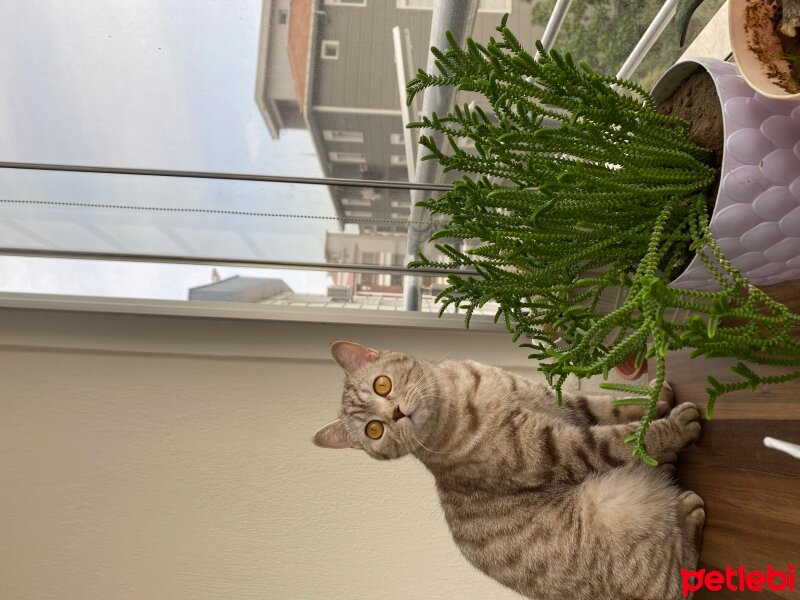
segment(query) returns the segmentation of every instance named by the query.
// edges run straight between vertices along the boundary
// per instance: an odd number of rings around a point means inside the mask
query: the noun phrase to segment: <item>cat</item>
[[[426,362],[398,352],[381,352],[350,342],[339,341],[331,346],[332,355],[346,373],[339,418],[318,430],[312,442],[324,448],[358,448],[380,461],[413,454],[431,471],[453,539],[464,556],[481,571],[524,596],[541,600],[670,600],[682,598],[680,569],[696,569],[705,516],[703,501],[695,492],[681,490],[671,482],[670,472],[678,451],[697,440],[700,433],[699,410],[689,402],[674,406],[670,387],[662,388],[656,415],[646,435],[646,448],[665,468],[649,467],[631,456],[631,447],[622,441],[634,432],[644,409],[640,406],[614,407],[609,397],[565,393],[561,408],[549,387],[497,368],[471,361]]]

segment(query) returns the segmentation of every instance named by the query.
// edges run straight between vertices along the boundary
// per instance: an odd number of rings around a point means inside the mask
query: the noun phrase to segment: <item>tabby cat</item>
[[[684,403],[672,408],[672,392],[666,385],[659,401],[659,418],[650,425],[645,447],[665,468],[652,468],[631,457],[631,447],[622,441],[635,431],[641,406],[613,407],[608,397],[567,394],[559,408],[549,387],[494,367],[470,361],[425,362],[397,352],[380,352],[343,340],[332,345],[332,355],[345,371],[345,385],[339,418],[318,431],[312,440],[320,447],[362,449],[376,459],[394,459],[412,453],[431,471],[452,537],[465,557],[478,569],[526,597],[542,600],[669,600],[682,598],[680,568],[695,570],[705,516],[701,497],[673,486],[668,470],[678,451],[695,441],[700,433],[699,413],[694,404]]]

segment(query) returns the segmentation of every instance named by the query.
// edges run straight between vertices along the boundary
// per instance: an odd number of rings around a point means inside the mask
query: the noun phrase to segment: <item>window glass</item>
[[[0,91],[0,160],[33,163],[345,179],[365,185],[329,186],[162,177],[0,169],[0,252],[37,255],[73,253],[91,256],[262,261],[266,263],[357,264],[353,236],[364,236],[364,251],[380,253],[379,265],[394,265],[405,252],[406,233],[415,200],[407,189],[386,189],[368,182],[406,182],[417,156],[406,153],[401,108],[405,100],[405,82],[428,61],[433,0],[274,0],[262,2],[200,3],[188,0],[111,3],[105,0],[16,2],[0,22]],[[572,51],[601,70],[615,73],[661,4],[655,2],[612,0],[575,0],[555,46]],[[510,11],[509,25],[531,52],[549,17],[554,0],[480,0],[471,35],[481,43],[495,35],[501,12]],[[679,54],[670,27],[634,75],[647,85]],[[6,256],[5,289],[20,291],[18,277],[31,277],[33,265],[61,265],[53,259]],[[110,295],[129,293],[119,276],[122,263],[87,261]],[[29,289],[41,291],[42,282],[59,280],[53,291],[74,290],[78,283],[63,284],[60,273],[84,273],[76,267],[31,280]],[[689,39],[703,26],[722,0],[706,0],[693,20]],[[166,265],[153,263],[144,290],[165,277]],[[325,270],[305,279],[319,293],[326,292]],[[401,275],[386,272],[390,283],[369,272],[370,285],[393,285]],[[431,183],[444,185],[459,175],[436,173]],[[397,26],[401,44],[396,55],[393,31]],[[405,80],[398,82],[397,65],[404,67]],[[453,2],[447,6],[458,12],[465,4]],[[474,99],[458,94],[457,103]]]
[[[562,26],[555,41],[554,48],[560,51],[570,51],[575,59],[587,62],[592,68],[606,74],[615,75],[628,57],[664,3],[663,0],[573,0]],[[653,47],[631,77],[649,90],[667,68],[677,60],[685,49],[678,46],[677,35],[674,25],[671,21]],[[692,41],[722,5],[725,0],[705,0],[693,17],[686,39],[686,46]],[[555,5],[556,0],[531,1],[533,22],[546,23]]]

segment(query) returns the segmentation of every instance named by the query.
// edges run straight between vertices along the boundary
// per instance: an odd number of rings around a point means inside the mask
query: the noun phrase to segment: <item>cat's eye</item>
[[[387,376],[381,375],[376,378],[373,383],[373,388],[376,393],[381,396],[387,396],[391,392],[392,386],[392,382]]]
[[[382,422],[377,420],[373,420],[368,423],[365,428],[365,432],[368,437],[372,439],[376,440],[381,438],[384,432],[384,426]]]

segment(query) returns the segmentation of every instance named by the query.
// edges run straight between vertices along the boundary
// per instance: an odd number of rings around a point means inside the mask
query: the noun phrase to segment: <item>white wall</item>
[[[348,338],[373,346],[412,352],[427,358],[470,357],[533,373],[524,353],[502,331],[463,331],[456,317],[451,328],[388,327],[254,320],[0,309],[0,596],[3,600],[90,599],[363,599],[486,600],[518,597],[471,568],[454,547],[437,503],[431,476],[412,457],[389,463],[375,462],[357,451],[324,451],[308,441],[315,429],[334,417],[340,397],[341,372],[327,356],[327,346],[335,339]]]

